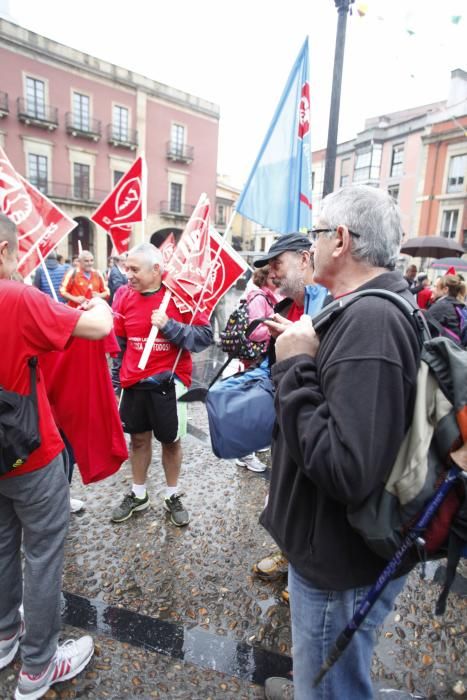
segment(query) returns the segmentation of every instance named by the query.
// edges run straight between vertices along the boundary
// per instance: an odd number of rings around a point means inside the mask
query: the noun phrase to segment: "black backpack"
[[[37,357],[33,357],[28,362],[30,370],[30,395],[23,395],[0,388],[0,475],[3,475],[23,465],[31,453],[41,445],[37,404],[36,377]]]

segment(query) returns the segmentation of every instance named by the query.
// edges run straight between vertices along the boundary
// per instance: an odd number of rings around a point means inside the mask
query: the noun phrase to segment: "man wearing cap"
[[[276,340],[276,363],[271,370],[276,392],[277,428],[273,438],[271,479],[268,502],[260,520],[289,560],[288,582],[290,597],[293,651],[293,682],[278,678],[265,681],[267,699],[317,700],[347,698],[354,700],[373,700],[370,672],[376,629],[393,607],[394,599],[404,586],[404,575],[389,582],[343,654],[315,689],[313,682],[341,633],[388,562],[376,555],[347,521],[348,509],[361,507],[368,497],[378,492],[397,455],[413,413],[420,349],[416,329],[392,301],[376,296],[364,296],[337,315],[319,337],[307,315],[284,330]],[[398,207],[386,191],[367,186],[348,186],[324,198],[313,242],[314,281],[325,286],[336,299],[360,289],[387,289],[414,303],[413,297],[400,273],[394,270],[403,234]],[[274,320],[265,322],[276,331]]]
[[[272,317],[283,329],[295,321],[299,320],[304,312],[304,302],[305,286],[311,284],[313,280],[313,270],[311,258],[311,239],[304,235],[299,233],[291,233],[282,236],[274,243],[266,254],[253,263],[257,269],[269,264],[278,284],[278,289],[286,298],[275,306],[276,314]],[[280,550],[275,550],[253,565],[253,572],[263,580],[273,580],[287,575],[288,560]],[[281,595],[288,602],[288,593],[287,588]],[[273,330],[272,335],[277,336],[277,331]]]

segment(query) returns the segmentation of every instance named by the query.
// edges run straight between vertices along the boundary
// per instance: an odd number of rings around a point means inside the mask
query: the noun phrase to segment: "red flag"
[[[209,239],[210,204],[208,198],[203,193],[188,222],[176,248],[164,272],[163,280],[166,287],[192,310],[194,310],[199,299],[203,292],[208,275],[211,260],[210,256]]]
[[[145,159],[141,155],[118,182],[113,189],[90,218],[108,232],[119,254],[128,251],[132,227],[131,224],[144,221],[146,214],[146,193],[147,173]]]
[[[457,274],[455,269],[452,265],[451,268],[450,266],[446,272],[446,275],[455,275]]]
[[[108,340],[94,341],[75,338],[66,350],[59,352],[47,353],[41,356],[40,363],[47,389],[47,393],[57,424],[63,431],[72,445],[83,482],[87,484],[101,480],[115,473],[128,456],[126,444],[118,412],[117,404],[110,378],[105,352]],[[76,368],[79,368],[79,382],[76,378]]]
[[[167,266],[174,252],[176,247],[176,243],[174,234],[175,233],[171,232],[159,247],[160,251],[162,252],[163,258],[164,266]]]
[[[244,260],[222,237],[212,226],[209,230],[210,242],[210,254],[211,262],[209,272],[209,278],[205,288],[200,310],[205,313],[210,317],[216,305],[223,296],[246,270],[248,266]],[[192,308],[182,302],[177,298],[173,299],[180,311],[188,311]]]
[[[0,147],[0,211],[7,216],[16,224],[18,231],[18,239],[19,257],[18,268],[21,274],[25,276],[32,272],[40,263],[39,248],[42,257],[46,257],[51,250],[67,235],[76,227],[77,223],[65,214],[45,196],[16,172],[4,151]]]

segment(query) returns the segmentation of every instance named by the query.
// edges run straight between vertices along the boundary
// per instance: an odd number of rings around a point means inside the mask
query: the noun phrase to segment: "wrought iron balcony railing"
[[[194,147],[189,145],[176,143],[177,142],[168,141],[166,145],[167,147],[166,153],[169,160],[188,163],[192,162],[194,158]]]
[[[67,112],[65,119],[67,133],[73,136],[86,138],[97,142],[101,138],[102,132],[101,121],[90,117],[86,118],[81,115],[74,114],[71,112]]]
[[[123,129],[117,125],[109,124],[107,127],[107,139],[108,143],[114,146],[127,148],[131,150],[136,150],[137,146],[138,146],[137,131],[132,129]]]
[[[34,101],[19,97],[17,100],[17,115],[19,120],[28,125],[32,125],[51,130],[55,130],[58,126],[58,108],[43,103],[39,101]]]
[[[37,182],[31,181],[42,193],[48,196],[51,200],[69,201],[94,204],[102,202],[104,198],[108,195],[108,191],[94,188],[88,187],[86,183],[76,182],[72,184],[56,182]]]
[[[9,110],[8,95],[6,92],[0,91],[0,118],[2,118],[8,115],[9,114]]]
[[[194,205],[183,204],[179,205],[172,202],[166,201],[160,201],[160,213],[164,216],[171,218],[189,219],[194,209]]]

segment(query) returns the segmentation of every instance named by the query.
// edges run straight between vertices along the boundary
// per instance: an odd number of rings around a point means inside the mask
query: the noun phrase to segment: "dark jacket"
[[[127,275],[120,270],[116,264],[111,269],[109,273],[107,281],[110,293],[109,304],[112,304],[113,298],[117,289],[124,285],[128,283]]]
[[[438,299],[426,312],[427,321],[433,319],[438,323],[445,328],[447,328],[459,336],[461,332],[460,325],[460,320],[455,307],[463,308],[465,304],[454,297],[449,296],[445,296]]]
[[[276,363],[272,372],[276,390],[277,423],[272,446],[272,474],[268,504],[260,520],[299,573],[319,588],[341,590],[372,584],[386,563],[370,551],[361,538],[349,525],[346,516],[347,506],[360,504],[374,489],[378,488],[394,461],[412,416],[420,351],[418,336],[409,321],[393,303],[385,299],[372,297],[359,299],[340,315],[321,338],[317,358],[301,355]],[[387,272],[365,284],[361,288],[385,288],[404,295],[413,305],[415,300],[398,272]]]

